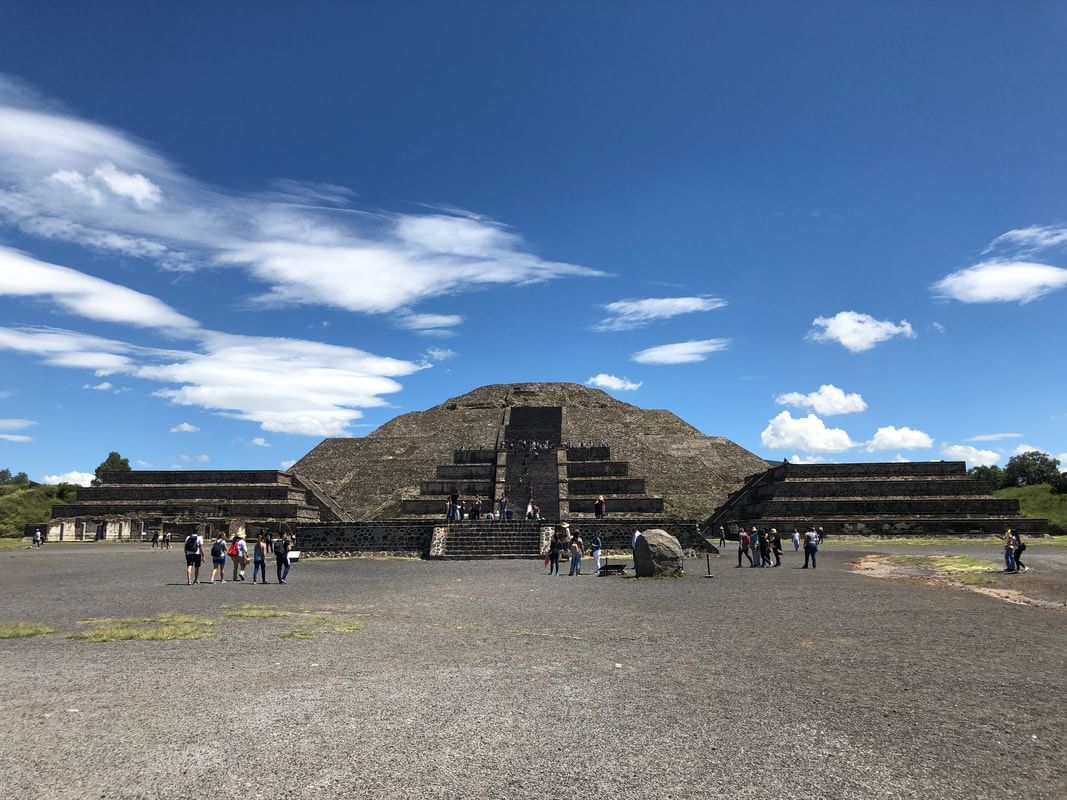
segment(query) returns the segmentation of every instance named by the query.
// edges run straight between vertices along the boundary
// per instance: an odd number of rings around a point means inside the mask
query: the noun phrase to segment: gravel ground
[[[0,642],[0,726],[7,733],[0,757],[0,798],[171,798],[198,795],[257,798],[760,798],[1067,798],[1067,730],[1063,701],[1067,640],[1067,613],[1010,604],[964,590],[855,575],[846,565],[878,545],[833,547],[820,550],[818,571],[803,571],[790,547],[782,569],[735,569],[732,554],[712,559],[713,580],[704,579],[704,559],[688,563],[689,577],[679,580],[548,577],[536,561],[430,563],[416,560],[319,560],[297,565],[287,586],[239,584],[186,586],[180,549],[164,553],[139,545],[62,545],[0,554],[5,576],[0,622],[41,622],[59,629],[52,635]],[[190,641],[121,641],[96,644],[65,639],[85,618],[144,616],[169,611],[198,614],[215,621],[216,637]],[[1030,547],[1031,574],[1003,577],[1016,590],[1040,579],[1043,593],[1067,597],[1067,548]],[[325,618],[233,619],[224,609],[246,603],[268,604]],[[986,544],[979,548],[883,548],[882,552],[969,552],[995,560],[1000,553]],[[362,620],[362,632],[334,633],[335,619]],[[308,641],[278,637],[296,627],[320,632]]]

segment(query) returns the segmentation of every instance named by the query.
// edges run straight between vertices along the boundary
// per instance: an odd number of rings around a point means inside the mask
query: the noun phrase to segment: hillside
[[[76,487],[69,485],[12,484],[0,484],[0,537],[22,537],[24,525],[49,520],[52,506],[71,502],[74,498]]]
[[[1050,485],[1042,484],[1031,486],[1006,488],[995,491],[995,496],[1002,498],[1014,498],[1019,500],[1021,513],[1027,517],[1045,518],[1049,520],[1050,533],[1062,535],[1067,533],[1067,494],[1052,494]]]

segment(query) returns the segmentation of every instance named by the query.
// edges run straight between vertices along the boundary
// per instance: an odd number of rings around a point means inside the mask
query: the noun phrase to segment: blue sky
[[[89,472],[114,448],[143,468],[274,468],[298,458],[325,436],[362,435],[399,413],[422,409],[486,383],[544,380],[591,382],[638,406],[670,409],[709,434],[727,436],[765,457],[831,461],[953,458],[1002,465],[1018,448],[1039,448],[1067,461],[1067,380],[1062,352],[1067,275],[1067,8],[1057,3],[607,3],[187,4],[166,8],[11,1],[0,8],[0,463],[38,480]]]

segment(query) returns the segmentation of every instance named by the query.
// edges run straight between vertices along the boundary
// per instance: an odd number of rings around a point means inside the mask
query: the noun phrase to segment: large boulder
[[[637,539],[634,552],[635,570],[638,577],[680,577],[683,572],[683,551],[677,538],[661,529],[645,530]]]

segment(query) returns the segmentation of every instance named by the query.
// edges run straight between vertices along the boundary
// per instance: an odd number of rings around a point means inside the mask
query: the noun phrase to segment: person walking
[[[171,549],[172,534],[168,531],[164,530],[162,537],[162,545],[165,550]]]
[[[595,518],[600,519],[604,518],[606,511],[606,502],[604,496],[600,494],[594,505]]]
[[[719,525],[719,544],[720,548],[724,548],[726,545],[726,533],[723,525]]]
[[[762,560],[760,553],[762,540],[762,535],[757,526],[753,526],[750,538],[750,544],[752,559],[756,563],[750,563],[750,567],[763,567]]]
[[[775,528],[771,528],[770,544],[771,550],[775,560],[774,567],[780,567],[781,563],[782,545],[780,536]]]
[[[195,531],[185,538],[184,551],[186,559],[187,585],[191,585],[195,583],[199,583],[199,572],[202,564],[203,550],[203,540]]]
[[[274,541],[274,553],[276,560],[277,579],[279,584],[285,584],[290,567],[288,555],[291,548],[288,532],[284,532],[279,538]]]
[[[601,568],[602,544],[601,536],[595,535],[591,542],[591,554],[593,561],[594,574],[599,576]]]
[[[564,531],[557,531],[552,537],[549,547],[549,575],[554,574],[558,576],[559,572],[559,563],[561,553],[566,546],[563,540]],[[561,523],[561,528],[565,528],[568,523]]]
[[[1007,529],[1003,537],[1004,541],[1004,547],[1005,573],[1016,573],[1016,564],[1014,556],[1014,537],[1012,529]]]
[[[791,537],[795,552],[799,551],[800,545],[800,541],[801,537],[799,532],[795,527]]]
[[[569,576],[581,575],[581,565],[584,554],[584,543],[577,531],[570,541],[570,561]]]
[[[40,529],[36,528],[34,532],[32,542],[34,547],[39,548],[41,547],[42,537]]]
[[[805,561],[802,568],[807,570],[810,557],[811,568],[816,569],[816,557],[818,546],[818,534],[812,526],[804,535],[804,545]]]
[[[211,549],[212,563],[211,583],[215,583],[215,577],[217,571],[220,583],[225,583],[225,568],[227,553],[227,548],[225,540],[221,531],[217,535],[216,541],[213,544]]]
[[[253,549],[253,579],[252,583],[256,584],[257,573],[263,584],[267,583],[266,578],[265,566],[267,549],[266,541],[263,535],[260,534]]]
[[[749,566],[753,566],[752,558],[749,554],[749,548],[751,541],[750,537],[743,526],[738,529],[738,561],[737,566],[739,569],[742,565],[742,557],[746,558],[749,562]]]
[[[765,529],[760,535],[760,567],[767,567],[771,566],[770,552],[771,548],[770,543],[770,533]]]
[[[230,548],[229,554],[233,562],[233,566],[232,581],[245,581],[245,569],[247,562],[247,545],[242,534],[237,534]]]
[[[151,544],[153,549],[155,549],[159,546],[160,542],[160,535],[158,531],[155,531],[151,538]]]
[[[1013,555],[1016,568],[1018,572],[1028,571],[1029,568],[1024,565],[1021,559],[1022,554],[1026,548],[1026,544],[1022,542],[1021,535],[1017,532],[1012,532],[1013,546]]]

